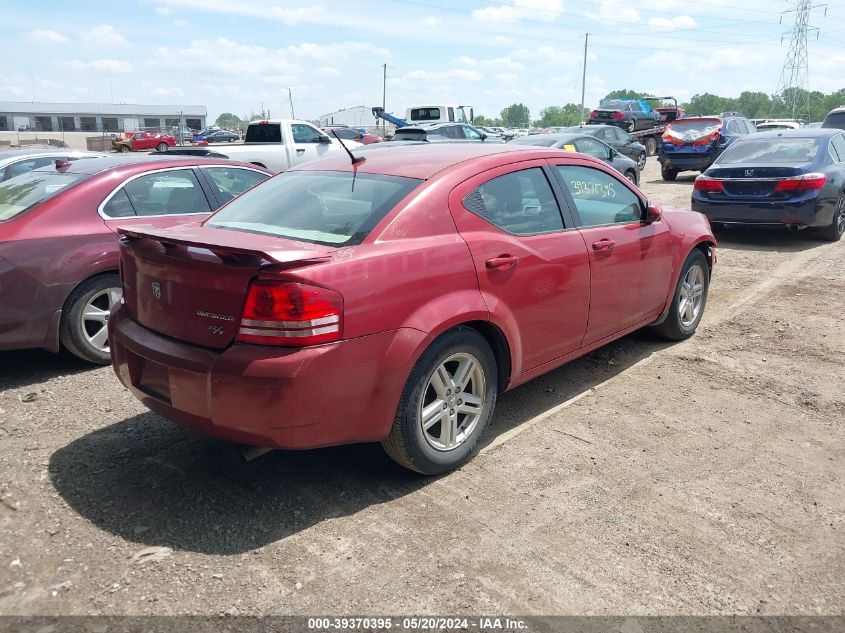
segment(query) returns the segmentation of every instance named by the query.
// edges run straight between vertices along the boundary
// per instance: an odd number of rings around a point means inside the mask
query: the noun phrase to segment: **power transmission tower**
[[[785,14],[794,13],[794,20],[789,50],[783,67],[776,92],[781,98],[792,118],[796,118],[800,115],[809,118],[810,110],[808,66],[808,31],[814,31],[818,34],[818,29],[809,25],[810,14],[815,9],[824,7],[826,12],[827,5],[813,4],[813,0],[791,0],[794,8],[784,12],[781,17],[781,22]],[[772,108],[776,105],[773,101]]]

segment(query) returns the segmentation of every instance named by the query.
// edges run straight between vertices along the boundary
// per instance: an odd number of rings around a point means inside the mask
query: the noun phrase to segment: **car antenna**
[[[363,163],[367,158],[359,156],[358,157],[354,156],[350,150],[345,145],[342,140],[337,134],[335,130],[331,130],[332,135],[337,139],[343,148],[349,156],[351,160],[352,165],[355,165],[359,163]]]

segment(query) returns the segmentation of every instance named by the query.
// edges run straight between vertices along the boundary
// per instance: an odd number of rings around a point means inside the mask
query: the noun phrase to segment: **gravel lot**
[[[503,396],[482,453],[462,470],[440,478],[422,479],[395,467],[376,446],[365,445],[296,453],[275,452],[245,464],[231,446],[193,435],[150,413],[124,391],[109,368],[92,369],[72,359],[36,351],[0,354],[0,614],[481,614],[842,614],[845,607],[843,372],[845,341],[842,319],[845,242],[829,245],[806,234],[721,232],[718,262],[702,327],[692,340],[670,346],[641,331]],[[653,158],[643,176],[643,189],[660,202],[687,207],[692,177],[664,184]]]

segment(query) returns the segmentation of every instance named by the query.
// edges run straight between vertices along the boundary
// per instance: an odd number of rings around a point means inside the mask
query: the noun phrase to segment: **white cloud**
[[[518,80],[519,76],[513,73],[501,72],[503,73],[496,73],[494,76],[496,80],[504,82],[513,82]]]
[[[157,6],[156,5],[155,10],[158,14],[167,16],[168,14],[169,16],[172,12],[172,7],[166,6]]]
[[[72,60],[62,61],[59,66],[68,70],[77,72],[98,73],[126,74],[133,70],[133,66],[127,62],[119,60],[109,59],[100,59],[90,61]]]
[[[440,25],[440,20],[434,17],[430,16],[426,16],[419,22],[419,26],[426,28],[434,28]]]
[[[474,70],[462,69],[453,69],[441,71],[417,70],[412,71],[405,75],[405,79],[420,81],[434,81],[441,82],[455,79],[456,80],[471,81],[476,82],[484,79],[484,75]]]
[[[84,47],[91,49],[100,48],[109,48],[119,46],[127,43],[126,38],[122,35],[111,25],[106,24],[102,24],[94,27],[87,31],[83,32],[80,36]]]
[[[586,17],[597,21],[614,22],[626,22],[635,23],[640,21],[640,15],[637,9],[630,6],[628,0],[600,0],[600,7],[598,12],[589,12],[585,13]]]
[[[696,22],[692,17],[685,15],[678,15],[670,18],[660,17],[655,17],[648,20],[648,25],[655,28],[667,30],[682,29],[692,29],[696,27]]]
[[[770,62],[770,55],[754,49],[732,48],[723,48],[711,52],[698,54],[694,58],[680,57],[676,54],[668,50],[659,50],[644,58],[639,61],[639,67],[655,67],[659,65],[679,72],[694,73],[730,68],[745,69],[763,66]]]
[[[61,33],[53,30],[48,30],[37,29],[30,31],[27,35],[28,39],[36,43],[43,44],[49,44],[64,43],[68,41],[67,37]]]
[[[320,75],[333,77],[342,75],[338,69],[331,67],[324,66],[316,69],[315,73]]]
[[[504,4],[489,6],[473,11],[472,16],[477,19],[492,22],[509,22],[521,20],[552,22],[563,14],[564,6],[562,0],[513,0],[513,4]]]

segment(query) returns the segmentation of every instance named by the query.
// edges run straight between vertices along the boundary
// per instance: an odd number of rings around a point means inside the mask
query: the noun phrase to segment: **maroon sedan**
[[[36,347],[58,352],[60,345],[85,360],[106,364],[110,359],[106,325],[112,306],[121,298],[116,227],[143,224],[161,228],[205,218],[214,209],[271,175],[264,169],[231,161],[202,158],[134,157],[130,159],[107,158],[57,162],[0,184],[0,350]]]
[[[380,136],[360,131],[354,128],[342,126],[329,126],[321,129],[326,133],[332,135],[336,134],[340,139],[353,141],[367,145],[384,141]]]
[[[589,156],[546,148],[443,144],[396,147],[369,153],[362,163],[338,156],[293,168],[243,195],[201,224],[170,229],[136,228],[123,230],[121,253],[124,300],[109,322],[114,368],[121,381],[149,408],[179,423],[217,437],[255,445],[299,449],[354,442],[379,441],[398,463],[425,474],[442,473],[468,460],[490,421],[497,395],[637,329],[651,325],[659,335],[678,341],[692,335],[703,315],[716,244],[706,217],[694,212],[662,209],[611,168]]]

